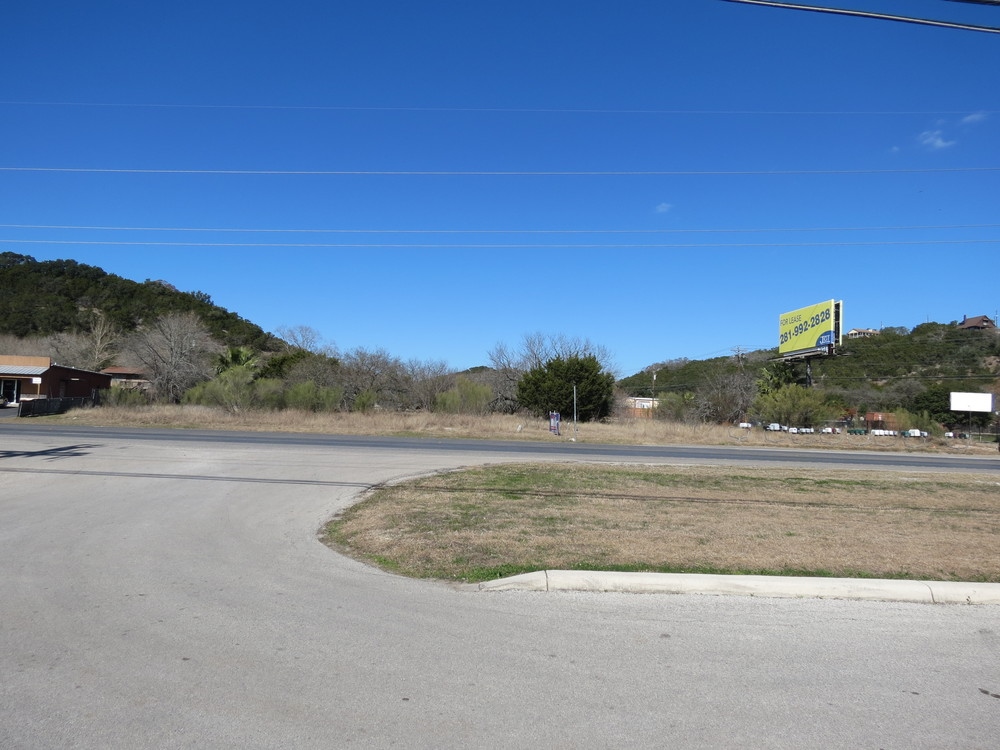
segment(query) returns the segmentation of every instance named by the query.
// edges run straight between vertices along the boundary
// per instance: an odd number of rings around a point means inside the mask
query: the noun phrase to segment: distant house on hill
[[[872,337],[878,335],[879,331],[875,329],[865,328],[853,328],[846,333],[846,337],[849,339],[855,339]]]
[[[0,355],[0,397],[8,403],[47,398],[89,398],[94,396],[95,391],[107,389],[111,387],[111,375],[57,365],[50,357]]]
[[[957,326],[962,330],[979,330],[996,329],[996,323],[987,316],[982,315],[969,318],[963,315],[963,322]]]

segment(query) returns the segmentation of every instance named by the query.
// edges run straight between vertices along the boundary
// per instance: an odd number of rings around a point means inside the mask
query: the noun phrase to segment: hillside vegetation
[[[128,332],[167,313],[194,313],[217,341],[228,346],[247,346],[259,350],[274,350],[278,341],[258,326],[213,303],[206,292],[181,292],[167,282],[149,280],[139,283],[106,272],[100,268],[71,260],[37,261],[29,256],[4,251],[0,256],[0,334],[9,334],[19,338],[69,333],[85,333],[91,329],[95,313],[100,313],[104,320],[119,331]]]
[[[925,322],[911,329],[891,328],[869,338],[845,340],[836,356],[812,359],[810,380],[805,363],[778,361],[776,350],[762,350],[703,360],[678,359],[660,362],[615,383],[610,373],[611,353],[599,345],[562,336],[525,335],[520,348],[499,344],[487,354],[491,365],[457,373],[438,360],[404,362],[385,350],[360,348],[342,352],[320,344],[317,332],[307,326],[281,330],[283,340],[218,305],[204,292],[181,292],[165,281],[134,282],[71,260],[39,262],[29,256],[0,252],[0,353],[47,354],[68,365],[97,370],[113,364],[129,366],[146,374],[151,387],[128,398],[216,406],[233,413],[290,408],[307,411],[433,411],[456,414],[579,412],[583,420],[629,415],[624,397],[655,397],[656,408],[642,415],[691,424],[757,422],[812,427],[838,422],[860,423],[868,412],[891,414],[885,426],[897,429],[917,428],[940,435],[946,426],[989,426],[992,415],[955,414],[948,409],[951,391],[1000,392],[1000,331],[962,329],[955,323]]]
[[[863,418],[868,411],[898,414],[897,428],[912,426],[928,430],[940,424],[968,423],[968,415],[956,415],[949,410],[951,391],[1000,393],[1000,330],[961,330],[956,323],[926,322],[912,329],[890,328],[868,338],[845,340],[835,356],[812,359],[811,414],[785,415],[774,413],[773,402],[781,396],[799,392],[794,387],[808,385],[807,365],[801,361],[779,362],[776,348],[701,361],[677,360],[660,363],[619,381],[620,388],[630,396],[656,397],[663,416],[733,422],[753,419],[810,425],[822,422]],[[991,415],[973,415],[972,422],[983,427],[990,422]]]

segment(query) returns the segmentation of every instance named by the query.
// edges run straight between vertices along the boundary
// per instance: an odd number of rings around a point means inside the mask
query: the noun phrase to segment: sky
[[[827,299],[844,300],[844,328],[904,326],[997,314],[1000,295],[1000,35],[713,0],[590,2],[328,2],[78,2],[6,3],[0,28],[0,249],[47,260],[66,257],[136,281],[165,280],[184,291],[204,291],[217,303],[266,329],[307,325],[338,350],[380,348],[402,359],[443,361],[456,370],[487,364],[489,350],[535,333],[586,339],[611,351],[619,377],[671,358],[699,359],[776,346],[779,314]],[[831,0],[829,6],[1000,27],[1000,7],[943,0]]]

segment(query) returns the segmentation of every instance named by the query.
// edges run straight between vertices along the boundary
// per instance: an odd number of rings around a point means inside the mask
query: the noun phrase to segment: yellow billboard
[[[781,314],[779,321],[779,355],[784,356],[813,351],[828,351],[831,345],[835,346],[841,344],[841,312],[842,302],[830,300]]]

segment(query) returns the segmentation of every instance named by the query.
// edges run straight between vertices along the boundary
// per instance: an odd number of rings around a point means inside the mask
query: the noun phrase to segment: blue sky
[[[907,326],[997,312],[1000,295],[1000,35],[703,0],[664,2],[342,2],[83,3],[58,1],[7,5],[0,42],[0,248],[44,259],[71,258],[138,281],[163,278],[184,291],[199,290],[267,330],[307,324],[340,349],[380,347],[404,359],[446,360],[456,370],[485,363],[491,347],[537,332],[587,338],[613,352],[620,376],[675,357],[703,358],[776,345],[779,313],[826,299],[844,299],[845,327]],[[842,7],[1000,26],[1000,8],[939,0],[843,0]]]

